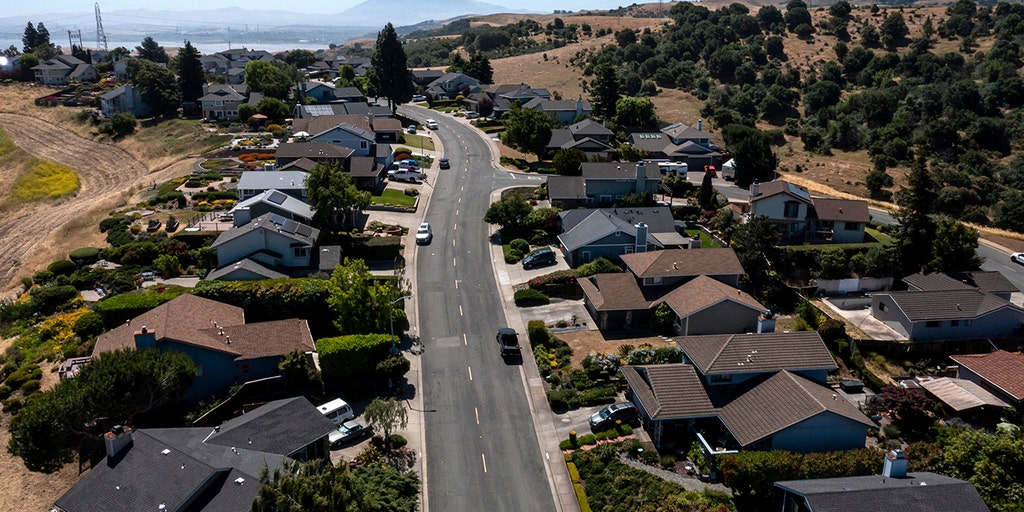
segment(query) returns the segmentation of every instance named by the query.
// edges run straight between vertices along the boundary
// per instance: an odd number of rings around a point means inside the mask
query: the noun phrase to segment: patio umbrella
[[[310,134],[308,132],[304,131],[300,131],[293,134],[296,137],[302,138],[304,137],[308,137]]]
[[[251,119],[255,119],[262,120],[268,119],[269,118],[265,115],[260,114],[256,114],[251,116]]]

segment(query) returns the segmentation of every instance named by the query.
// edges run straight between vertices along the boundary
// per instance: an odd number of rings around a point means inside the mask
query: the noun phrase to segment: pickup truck
[[[498,330],[496,337],[496,340],[499,346],[501,355],[504,356],[515,356],[520,354],[520,349],[517,332],[509,327],[503,327]]]

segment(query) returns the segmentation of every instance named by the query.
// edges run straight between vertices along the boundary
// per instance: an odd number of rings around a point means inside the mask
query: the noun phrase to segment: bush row
[[[516,291],[514,294],[514,300],[516,305],[520,307],[529,307],[549,304],[550,300],[548,296],[537,290],[530,288],[525,288]]]
[[[316,341],[316,347],[319,354],[323,377],[325,384],[341,385],[356,379],[361,379],[371,376],[378,363],[388,357],[391,344],[391,337],[386,334],[368,334],[364,335],[351,335],[327,338],[323,338]]]

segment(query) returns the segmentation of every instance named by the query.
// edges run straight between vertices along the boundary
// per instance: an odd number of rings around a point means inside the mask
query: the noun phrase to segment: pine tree
[[[371,58],[371,62],[374,70],[373,78],[374,86],[377,95],[388,98],[388,104],[394,114],[397,109],[397,105],[411,100],[415,90],[415,86],[412,80],[412,75],[407,66],[407,57],[393,25],[389,22],[382,31],[378,34],[375,51]]]
[[[193,102],[202,96],[202,87],[205,81],[205,76],[200,59],[200,53],[191,45],[190,41],[186,41],[184,47],[178,56],[178,87],[182,101]]]
[[[151,36],[145,37],[140,46],[136,47],[139,57],[157,63],[167,63],[169,59],[168,55],[163,47],[158,44]]]
[[[30,53],[36,45],[39,37],[38,32],[31,22],[28,22],[27,26],[26,26],[22,40],[23,44],[23,53]]]

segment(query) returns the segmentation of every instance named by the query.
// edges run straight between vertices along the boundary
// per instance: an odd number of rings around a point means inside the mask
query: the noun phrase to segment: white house
[[[311,264],[311,255],[316,246],[319,230],[269,212],[242,226],[233,228],[222,233],[211,246],[217,253],[218,268],[221,268],[242,260],[248,259],[272,268],[308,268]]]

